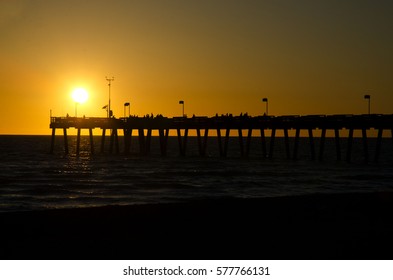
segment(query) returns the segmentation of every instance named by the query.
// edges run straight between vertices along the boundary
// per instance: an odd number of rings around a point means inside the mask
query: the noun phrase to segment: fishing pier
[[[79,155],[80,149],[81,129],[89,130],[90,142],[90,152],[94,153],[93,129],[102,129],[100,152],[105,152],[105,146],[106,132],[109,131],[110,144],[109,152],[120,153],[119,140],[119,130],[123,132],[124,140],[123,152],[126,154],[130,153],[132,135],[133,131],[137,131],[140,154],[149,156],[152,131],[158,132],[161,155],[166,156],[169,131],[176,131],[178,140],[179,152],[182,157],[186,155],[189,131],[196,131],[199,155],[205,156],[210,130],[216,131],[217,145],[221,157],[227,156],[229,138],[231,131],[237,132],[241,156],[248,156],[250,152],[250,143],[253,136],[253,131],[257,132],[260,138],[261,147],[263,156],[267,158],[273,158],[275,140],[277,131],[283,131],[287,159],[297,159],[298,155],[299,140],[301,131],[305,131],[309,141],[311,158],[322,160],[324,155],[326,134],[328,130],[334,131],[337,161],[342,159],[340,131],[346,129],[348,133],[346,149],[346,160],[351,162],[352,146],[355,130],[361,131],[363,146],[364,158],[367,163],[370,159],[367,131],[373,129],[377,132],[375,152],[373,159],[377,163],[380,154],[383,132],[385,130],[389,131],[393,140],[393,115],[373,115],[321,115],[291,116],[259,116],[253,117],[245,115],[238,116],[226,115],[211,117],[180,117],[168,118],[160,115],[156,117],[100,118],[51,117],[50,126],[52,133],[50,152],[54,152],[56,133],[57,128],[63,130],[64,140],[64,153],[69,154],[67,135],[67,128],[77,128],[76,154]],[[289,138],[289,130],[295,130],[293,150],[290,149]],[[267,130],[271,130],[269,147],[267,143],[265,134]],[[319,137],[319,150],[315,150],[314,137]]]

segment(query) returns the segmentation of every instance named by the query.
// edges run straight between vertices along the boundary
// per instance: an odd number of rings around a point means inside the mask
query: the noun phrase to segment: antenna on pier
[[[108,82],[109,94],[108,107],[108,111],[107,116],[109,119],[112,115],[111,106],[111,82],[114,81],[114,77],[110,78],[108,78],[107,76],[105,77]]]

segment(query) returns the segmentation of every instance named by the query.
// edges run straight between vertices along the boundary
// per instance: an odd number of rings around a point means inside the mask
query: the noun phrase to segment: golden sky
[[[363,94],[371,94],[371,113],[393,114],[393,2],[389,0],[369,1],[259,0],[200,0],[196,1],[186,0],[116,0],[112,1],[90,0],[0,0],[0,94],[1,98],[0,123],[0,134],[50,134],[49,121],[50,109],[55,116],[75,115],[75,104],[71,97],[72,90],[81,86],[89,92],[89,101],[78,106],[78,115],[105,117],[107,112],[101,108],[108,103],[108,87],[105,77],[115,77],[111,90],[112,108],[116,117],[123,117],[123,103],[131,102],[131,114],[142,116],[151,113],[172,117],[181,115],[182,109],[179,100],[184,100],[186,115],[210,116],[228,113],[238,115],[245,112],[253,116],[263,114],[266,107],[261,98],[269,98],[269,115],[312,114],[367,114],[367,104]]]

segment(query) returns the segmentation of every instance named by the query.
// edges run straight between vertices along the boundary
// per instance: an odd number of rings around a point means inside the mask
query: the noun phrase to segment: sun
[[[77,103],[85,103],[87,101],[88,97],[88,93],[85,89],[81,88],[77,88],[72,92],[72,96],[73,100]]]

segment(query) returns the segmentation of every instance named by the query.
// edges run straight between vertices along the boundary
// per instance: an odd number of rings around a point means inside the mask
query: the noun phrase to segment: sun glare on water
[[[84,103],[86,102],[88,98],[88,94],[86,90],[82,88],[77,88],[72,92],[72,96],[73,100],[77,103]]]

